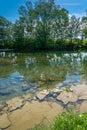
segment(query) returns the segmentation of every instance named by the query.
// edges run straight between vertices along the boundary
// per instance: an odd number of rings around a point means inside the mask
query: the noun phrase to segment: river
[[[33,96],[37,91],[46,89],[49,90],[55,88],[56,85],[58,85],[61,87],[59,88],[74,85],[82,82],[86,82],[87,80],[87,52],[82,52],[78,53],[74,52],[57,52],[31,53],[16,53],[9,52],[5,53],[0,53],[0,103],[2,103],[14,97],[21,96],[28,93],[32,93]]]

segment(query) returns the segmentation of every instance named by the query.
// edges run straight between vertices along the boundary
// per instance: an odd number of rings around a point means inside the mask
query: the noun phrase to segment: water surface
[[[12,98],[13,97],[18,96],[22,96],[23,94],[30,93],[34,94],[38,91],[42,89],[51,89],[60,84],[60,87],[64,87],[77,84],[84,81],[86,82],[87,78],[87,54],[86,52],[78,53],[63,53],[65,52],[57,53],[52,53],[48,52],[50,53],[27,53],[0,53],[0,103],[2,103],[7,100]]]

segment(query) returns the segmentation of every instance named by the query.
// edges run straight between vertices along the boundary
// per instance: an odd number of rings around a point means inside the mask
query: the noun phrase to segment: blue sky
[[[18,12],[19,7],[24,4],[26,0],[0,0],[0,16],[3,16],[9,20],[13,22],[19,17]],[[87,8],[86,4],[87,6],[87,0],[77,0],[79,1],[73,0],[55,0],[56,3],[62,7],[66,8],[72,16],[72,14],[74,14],[78,16],[79,17],[80,17],[85,14],[85,12]],[[35,0],[32,0],[33,3]]]
[[[65,7],[69,12],[72,16],[73,14],[77,16],[77,17],[81,17],[86,14],[87,6],[87,0],[76,0],[78,1],[74,0],[57,0],[55,1],[61,5],[61,7]]]

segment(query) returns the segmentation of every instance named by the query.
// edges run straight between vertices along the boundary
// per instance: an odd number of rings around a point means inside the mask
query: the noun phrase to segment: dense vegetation
[[[24,50],[28,51],[39,50],[75,50],[87,48],[87,39],[86,41],[87,35],[87,17],[86,15],[81,18],[77,18],[76,16],[72,16],[70,17],[68,12],[65,8],[61,8],[60,6],[55,4],[54,0],[39,0],[34,3],[30,2],[31,1],[26,1],[24,5],[19,8],[19,12],[20,16],[18,20],[16,20],[14,24],[10,22],[5,18],[1,16],[0,17],[0,49],[5,48],[10,48],[18,50]]]
[[[35,126],[37,127],[30,129],[33,130],[86,130],[87,128],[87,113],[79,115],[77,115],[71,112],[67,112],[67,113],[64,114],[64,113],[58,116],[57,117],[54,122],[53,124],[48,127],[42,126],[43,125]]]

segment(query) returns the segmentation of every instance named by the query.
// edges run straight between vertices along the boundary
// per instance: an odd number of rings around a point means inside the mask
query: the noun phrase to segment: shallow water
[[[59,53],[26,53],[28,54],[22,53],[10,53],[0,54],[0,103],[2,103],[7,100],[13,98],[11,97],[20,96],[24,94],[29,93],[35,94],[38,91],[42,89],[51,89],[58,85],[61,87],[64,87],[79,83],[87,80],[87,53],[66,53],[63,52]]]

